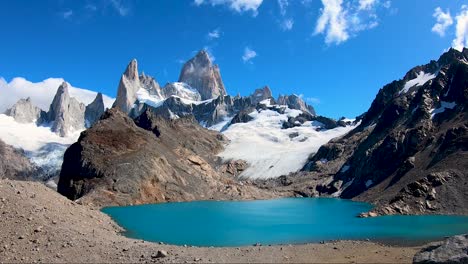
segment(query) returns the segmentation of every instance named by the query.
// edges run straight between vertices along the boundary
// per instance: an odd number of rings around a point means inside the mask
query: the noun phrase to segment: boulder
[[[424,248],[415,255],[413,259],[414,264],[451,263],[468,263],[468,234],[463,234],[465,235],[460,235],[451,237],[442,242],[434,243]]]

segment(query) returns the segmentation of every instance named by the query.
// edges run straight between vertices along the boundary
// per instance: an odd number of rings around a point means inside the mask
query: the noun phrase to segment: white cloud
[[[240,13],[248,11],[254,12],[253,13],[255,17],[258,13],[258,9],[262,3],[264,1],[262,0],[194,0],[195,5],[199,6],[203,4],[211,4],[212,6],[221,5],[227,5],[233,10],[239,13]]]
[[[8,83],[4,78],[0,77],[0,113],[2,113],[14,104],[20,99],[30,97],[33,103],[33,104],[46,111],[48,110],[59,86],[64,80],[60,78],[50,78],[41,82],[33,83],[21,77],[17,77],[13,79]],[[70,86],[70,95],[86,105],[92,102],[95,98],[97,94],[96,92],[80,88]],[[114,99],[104,95],[103,98],[106,107],[111,107]]]
[[[314,34],[318,34],[325,33],[326,37],[325,42],[328,44],[334,43],[339,44],[345,41],[350,37],[347,31],[348,25],[346,18],[346,12],[342,6],[342,0],[322,0],[324,7],[321,11],[321,14],[317,22]]]
[[[119,15],[123,16],[127,16],[128,15],[130,11],[129,7],[125,6],[121,0],[110,0],[110,2],[112,6],[119,14]]]
[[[209,37],[207,38],[211,40],[213,39],[217,39],[219,38],[221,34],[219,29],[216,29],[208,33],[207,37]]]
[[[453,20],[448,9],[447,10],[446,12],[442,12],[444,11],[439,7],[437,7],[433,13],[433,17],[436,18],[437,23],[432,27],[432,32],[438,33],[437,34],[442,37],[445,36],[445,33],[448,27],[449,27],[453,24]]]
[[[460,51],[462,51],[464,47],[468,47],[468,6],[466,5],[462,5],[460,13],[459,12],[455,18],[456,22],[456,27],[455,38],[452,42],[452,47]]]
[[[286,19],[284,20],[283,20],[281,24],[281,28],[286,31],[292,30],[294,24],[294,20],[292,19]]]
[[[377,2],[377,0],[359,0],[359,5],[358,9],[361,10],[370,10]]]
[[[68,19],[73,15],[73,11],[72,10],[68,10],[66,11],[61,13],[61,14],[64,19]]]
[[[251,60],[256,57],[257,57],[257,53],[255,51],[248,47],[245,47],[243,57],[242,55],[242,59],[246,64],[247,62],[251,63]]]
[[[351,37],[355,36],[358,32],[374,28],[378,25],[378,17],[376,11],[377,7],[384,6],[389,3],[380,4],[378,0],[361,0],[358,2],[353,1],[345,3],[343,0],[321,0],[323,5],[320,16],[317,21],[317,23],[314,31],[314,35],[321,34],[325,34],[325,43],[329,45],[332,44],[340,44],[346,41]]]

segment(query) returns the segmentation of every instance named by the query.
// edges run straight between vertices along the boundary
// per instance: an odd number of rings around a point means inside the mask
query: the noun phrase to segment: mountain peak
[[[212,62],[208,53],[205,49],[203,49],[199,51],[193,59],[194,60],[196,60],[199,64],[204,65],[211,67],[212,66]]]
[[[126,79],[133,80],[137,80],[138,78],[138,64],[136,59],[132,59],[128,65],[124,73],[124,76],[128,78]]]
[[[209,55],[206,50],[202,50],[197,53],[195,57],[186,62],[183,67],[178,81],[186,83],[198,91],[202,97],[202,100],[206,100],[210,99],[215,98],[222,95],[226,95],[226,91],[223,83],[221,77],[219,69],[216,65],[213,65]]]

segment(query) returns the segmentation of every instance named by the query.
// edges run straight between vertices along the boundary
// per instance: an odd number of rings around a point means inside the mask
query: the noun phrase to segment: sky
[[[112,97],[116,96],[119,79],[131,59],[137,58],[140,70],[156,78],[161,85],[178,80],[182,64],[202,49],[208,50],[215,63],[219,65],[224,83],[229,94],[249,95],[257,88],[268,84],[276,98],[279,94],[298,94],[315,107],[318,114],[336,118],[343,116],[353,117],[366,111],[380,88],[393,80],[401,78],[411,68],[437,58],[450,47],[461,48],[468,45],[468,1],[416,0],[212,0],[48,0],[39,1],[18,0],[0,0],[0,77],[7,82],[18,76],[33,82],[40,82],[49,78],[63,78],[74,86],[102,92]]]

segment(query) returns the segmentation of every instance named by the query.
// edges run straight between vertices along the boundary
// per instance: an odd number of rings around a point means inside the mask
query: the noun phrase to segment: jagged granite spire
[[[301,110],[301,111],[309,113],[314,116],[316,115],[315,109],[310,105],[307,104],[300,96],[293,94],[291,95],[280,95],[278,98],[277,103],[281,105],[287,105],[289,108],[294,109]]]
[[[49,122],[52,122],[52,131],[59,133],[59,135],[63,137],[68,135],[71,132],[75,130],[84,129],[84,119],[85,105],[79,102],[74,98],[70,97],[67,83],[63,82],[59,87],[50,107],[49,111],[47,115]]]
[[[138,73],[138,67],[136,59],[133,59],[128,65],[125,71],[120,80],[117,96],[116,100],[113,105],[113,108],[118,108],[124,112],[128,114],[131,110],[136,100],[136,94],[140,87],[140,81]]]
[[[226,95],[226,91],[223,83],[221,77],[219,69],[217,65],[213,65],[208,53],[204,50],[201,50],[196,56],[185,63],[183,67],[179,78],[179,82],[183,82],[188,84],[199,92],[203,100],[215,98],[221,95]]]
[[[85,117],[86,127],[88,128],[92,126],[95,122],[97,122],[104,112],[105,110],[104,102],[102,93],[98,93],[96,97],[93,102],[88,105],[85,110]]]
[[[269,87],[268,86],[264,86],[263,88],[256,89],[252,95],[250,97],[253,104],[256,104],[264,100],[273,98],[272,97],[272,93]]]
[[[22,123],[30,123],[35,122],[39,124],[46,119],[46,113],[39,108],[33,105],[30,97],[25,99],[21,99],[10,108],[6,110],[5,114],[14,118],[17,122]]]

